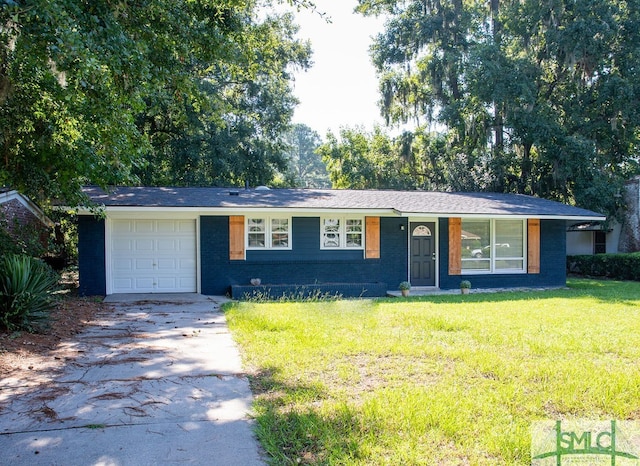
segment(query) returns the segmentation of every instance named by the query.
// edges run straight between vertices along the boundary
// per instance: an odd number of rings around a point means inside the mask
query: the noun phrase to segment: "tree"
[[[342,128],[338,137],[329,132],[327,141],[318,150],[326,164],[334,188],[369,189],[395,189],[453,191],[480,191],[486,189],[489,181],[486,175],[486,166],[470,163],[469,156],[453,149],[445,135],[431,132],[423,127],[418,127],[412,132],[407,131],[395,137],[391,137],[378,127],[372,132],[367,132],[360,128]]]
[[[623,181],[638,171],[639,85],[637,64],[640,57],[639,0],[582,0],[576,1],[492,0],[488,2],[469,0],[359,0],[359,11],[364,14],[386,14],[389,18],[385,32],[377,37],[372,48],[373,60],[380,74],[384,110],[390,124],[412,119],[433,121],[445,126],[452,153],[465,154],[471,166],[487,168],[490,181],[486,189],[532,194],[572,202],[610,214],[617,210],[616,200]]]
[[[296,66],[307,67],[310,53],[308,44],[299,43],[293,37],[297,29],[291,21],[290,14],[279,17],[268,17],[259,25],[246,26],[245,36],[251,35],[251,52],[245,63],[239,62],[225,69],[216,69],[201,79],[197,93],[178,100],[158,101],[148,113],[140,115],[139,125],[145,127],[155,151],[151,156],[152,163],[139,172],[144,184],[200,185],[205,184],[243,185],[247,182],[251,185],[267,184],[279,173],[286,168],[285,141],[296,100],[291,93],[289,68]]]
[[[82,202],[80,187],[88,183],[102,185],[172,180],[185,184],[268,180],[274,170],[286,164],[277,154],[282,144],[281,132],[288,127],[294,101],[288,87],[288,66],[308,66],[309,46],[292,39],[293,28],[289,18],[257,19],[257,3],[253,0],[202,0],[186,2],[174,0],[146,0],[139,2],[64,0],[0,0],[0,183],[19,189],[38,201],[56,198],[71,204]]]
[[[338,138],[330,131],[327,136],[327,141],[319,147],[317,151],[321,156],[326,165],[333,188],[344,189],[407,189],[414,186],[414,181],[410,176],[406,165],[399,155],[398,148],[393,141],[380,127],[375,127],[373,132],[369,133],[360,128],[342,128]]]
[[[321,145],[322,141],[319,134],[306,125],[300,124],[294,125],[287,138],[289,147],[287,152],[288,164],[288,170],[292,176],[292,184],[296,186],[312,188],[325,188],[330,186],[329,177],[321,156],[316,152],[317,148]]]

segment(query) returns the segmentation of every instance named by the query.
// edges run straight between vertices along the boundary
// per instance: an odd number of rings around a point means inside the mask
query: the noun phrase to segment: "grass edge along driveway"
[[[640,420],[640,283],[571,279],[566,290],[418,297],[406,299],[344,300],[307,303],[230,303],[225,309],[229,324],[250,373],[255,399],[256,432],[272,464],[531,464],[531,424],[539,420],[578,419]]]

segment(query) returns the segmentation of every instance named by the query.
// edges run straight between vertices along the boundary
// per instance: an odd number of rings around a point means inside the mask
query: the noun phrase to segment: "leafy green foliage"
[[[636,0],[590,0],[549,2],[510,0],[483,2],[472,0],[383,0],[359,0],[359,11],[366,15],[387,14],[386,31],[377,36],[371,50],[380,78],[383,109],[389,122],[397,124],[413,119],[419,123],[434,123],[443,128],[446,145],[445,162],[465,154],[467,168],[477,167],[487,175],[476,184],[462,183],[463,188],[525,193],[569,202],[614,215],[622,182],[639,170],[637,157],[640,125],[638,68],[640,3]]]
[[[317,151],[322,157],[327,167],[333,188],[368,189],[404,189],[412,186],[413,180],[399,156],[399,149],[388,136],[384,134],[381,128],[376,127],[371,134],[362,130],[344,128],[340,130],[339,140],[333,133],[328,133],[326,142],[319,147]]]
[[[585,276],[600,277],[605,277],[617,280],[629,280],[640,281],[640,253],[632,253],[628,254],[604,254],[567,256],[567,266],[568,272]]]
[[[29,0],[26,2],[0,2],[0,183],[22,191],[37,201],[56,199],[73,206],[83,202],[80,187],[84,184],[184,184],[265,183],[287,165],[282,155],[282,134],[287,130],[295,101],[289,88],[289,67],[308,67],[309,45],[294,39],[295,29],[289,16],[271,16],[258,20],[258,3],[252,0],[206,0],[187,2],[156,0],[138,2]],[[293,1],[298,7],[313,7],[310,1]]]
[[[46,264],[39,260],[28,256],[14,255],[6,255],[0,259],[0,325],[9,330],[22,330],[33,331],[39,329],[45,325],[54,302],[53,293],[57,288],[59,278]]]
[[[321,156],[316,151],[322,142],[319,134],[307,126],[302,124],[295,124],[287,136],[289,148],[286,152],[288,160],[288,172],[291,178],[290,186],[314,188],[325,188],[330,186],[329,177]]]
[[[327,140],[318,150],[327,166],[333,186],[337,188],[368,189],[408,189],[470,191],[485,190],[487,183],[487,169],[471,156],[452,149],[445,136],[432,133],[421,127],[411,132],[405,132],[398,136],[392,137],[384,133],[381,128],[375,128],[373,132],[368,132],[358,128],[350,129],[342,128],[338,137],[329,132]]]

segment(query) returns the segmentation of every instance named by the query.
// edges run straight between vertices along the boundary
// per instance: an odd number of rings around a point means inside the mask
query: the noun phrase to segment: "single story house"
[[[108,192],[89,186],[84,191],[94,205],[78,210],[80,293],[87,295],[106,295],[122,293],[193,292],[209,295],[231,294],[239,298],[258,277],[266,290],[281,286],[309,286],[321,284],[346,296],[378,296],[397,289],[401,281],[410,281],[413,287],[455,289],[466,278],[474,288],[511,287],[560,287],[566,284],[565,264],[567,222],[605,220],[599,213],[534,197],[512,194],[366,190],[273,189],[134,187],[117,187]],[[98,205],[103,211],[96,215]]]

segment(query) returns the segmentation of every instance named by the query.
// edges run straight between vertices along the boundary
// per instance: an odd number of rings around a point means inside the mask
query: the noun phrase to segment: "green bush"
[[[597,277],[605,277],[620,280],[629,280],[640,281],[640,253],[621,254],[576,255],[567,257],[567,272],[575,274]]]
[[[45,326],[48,321],[49,313],[54,304],[54,293],[58,288],[59,277],[50,267],[40,260],[31,257],[11,254],[0,258],[0,326],[10,330],[22,330],[33,331],[38,330]]]

